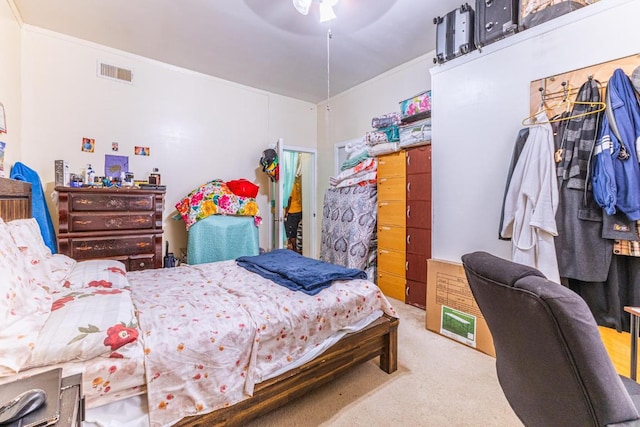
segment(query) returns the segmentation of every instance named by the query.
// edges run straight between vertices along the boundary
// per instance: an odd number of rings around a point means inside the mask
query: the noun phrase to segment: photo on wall
[[[134,149],[134,153],[135,155],[146,156],[150,156],[150,149],[149,147],[139,146],[135,146]]]
[[[81,148],[83,152],[89,152],[93,153],[94,152],[95,144],[95,139],[88,138],[84,137],[82,141],[82,148]]]

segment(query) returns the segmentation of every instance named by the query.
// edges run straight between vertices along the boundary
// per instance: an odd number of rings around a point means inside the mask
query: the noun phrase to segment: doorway
[[[278,181],[271,183],[270,196],[271,211],[270,232],[271,249],[287,248],[287,239],[285,228],[285,212],[296,175],[299,176],[301,187],[301,197],[302,217],[295,234],[295,242],[302,255],[312,258],[317,258],[317,226],[316,222],[317,216],[316,211],[317,177],[316,150],[303,147],[289,146],[282,144],[284,140],[280,139],[275,148],[278,154],[280,171]]]

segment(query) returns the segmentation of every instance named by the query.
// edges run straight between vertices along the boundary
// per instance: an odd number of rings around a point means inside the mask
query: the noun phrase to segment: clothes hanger
[[[522,126],[532,126],[539,123],[534,119],[542,112],[547,110],[546,102],[545,98],[546,98],[545,90],[543,86],[538,89],[541,97],[541,102],[538,109],[534,114],[529,116],[522,120]]]
[[[535,114],[524,119],[522,123],[525,126],[529,126],[539,124],[556,123],[594,114],[604,111],[606,108],[606,103],[598,101],[576,101],[568,98],[568,82],[564,81],[562,83],[564,95],[562,100],[558,105],[548,108],[554,111],[564,104],[566,105],[566,110],[568,113],[573,105],[586,105],[598,108],[583,113],[567,116],[562,116],[544,121],[540,122],[535,120],[530,123],[525,123],[529,120],[535,119],[545,105],[545,95],[542,86],[539,90],[541,91],[542,102],[541,109]],[[589,80],[591,80],[593,76],[588,76]]]

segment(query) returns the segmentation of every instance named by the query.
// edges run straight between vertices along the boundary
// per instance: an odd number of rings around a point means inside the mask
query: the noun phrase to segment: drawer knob
[[[142,268],[146,265],[145,264],[144,262],[140,262],[139,266]]]

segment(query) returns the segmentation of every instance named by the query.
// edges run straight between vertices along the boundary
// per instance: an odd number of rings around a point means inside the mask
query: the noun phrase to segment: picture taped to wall
[[[93,153],[94,151],[95,143],[95,139],[85,138],[84,137],[82,141],[82,151],[85,152],[89,152]]]
[[[122,173],[129,172],[129,163],[128,156],[109,155],[105,155],[105,177],[120,178]]]
[[[134,153],[135,155],[146,156],[150,156],[150,149],[149,147],[139,146],[135,146],[134,149]]]

